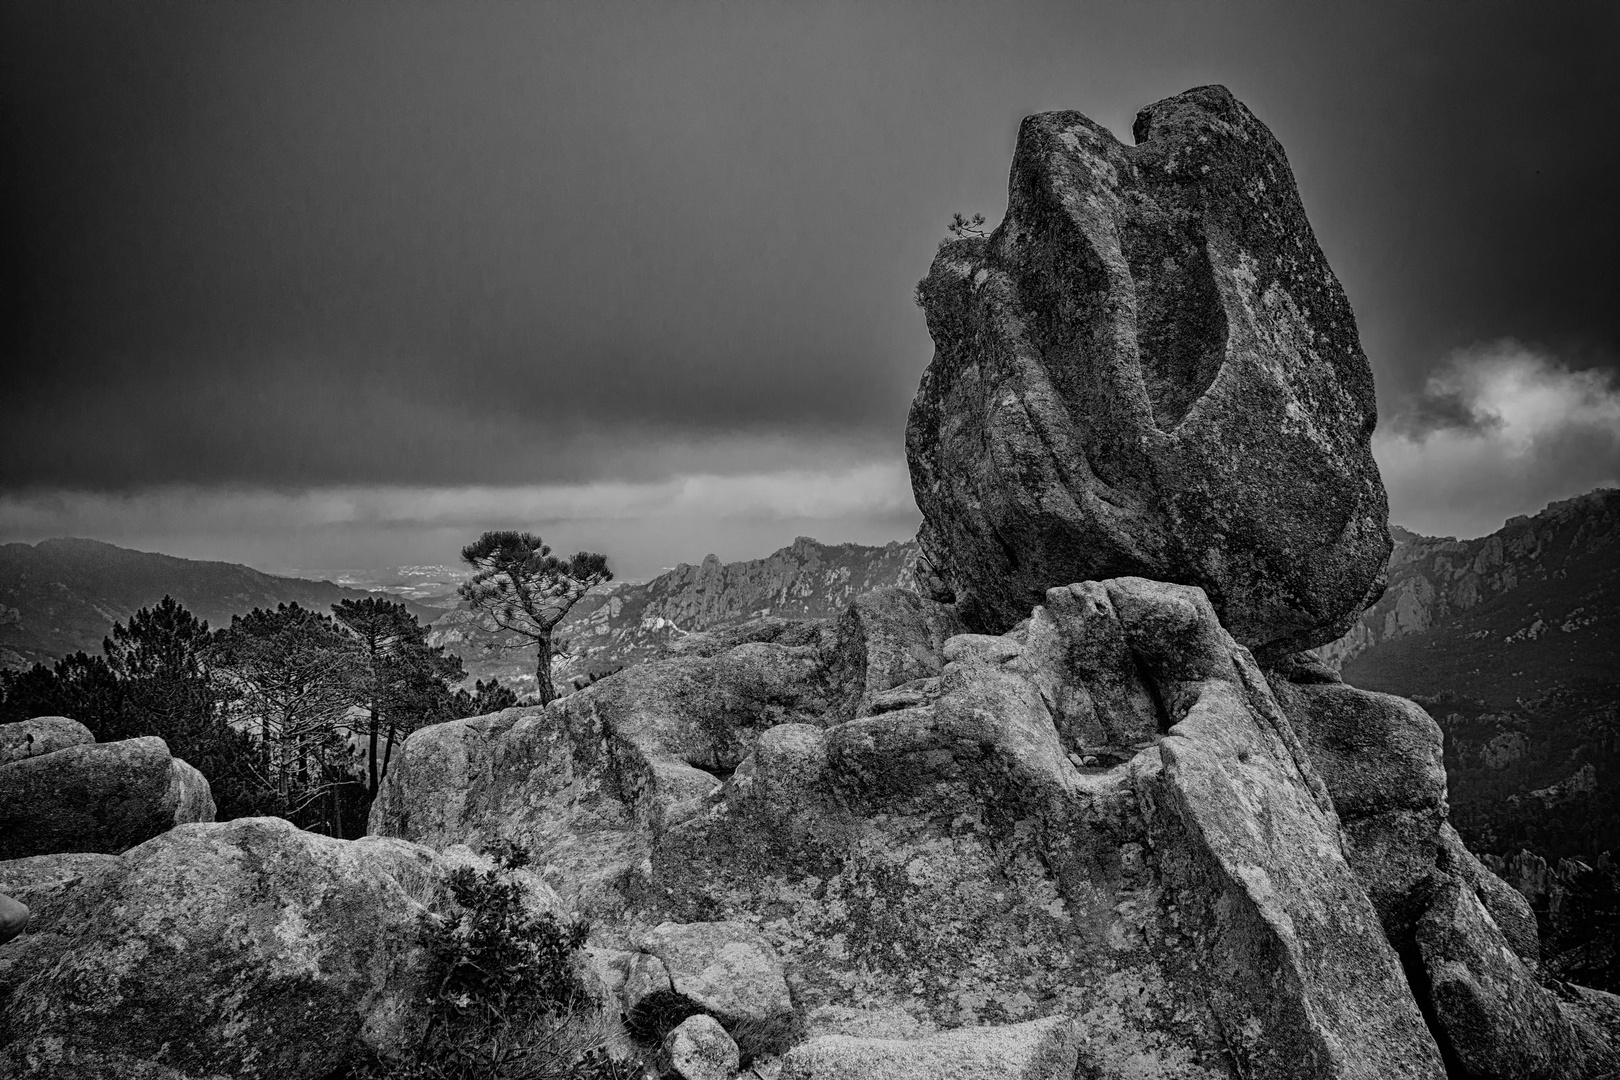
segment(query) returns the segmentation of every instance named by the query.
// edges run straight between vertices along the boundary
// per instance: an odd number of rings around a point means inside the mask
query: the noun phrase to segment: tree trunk
[[[374,799],[378,790],[380,779],[377,759],[379,738],[379,719],[377,709],[377,700],[373,696],[371,704],[368,757],[368,796]]]
[[[557,696],[551,676],[552,644],[549,628],[537,640],[537,655],[536,678],[540,706],[548,704]]]

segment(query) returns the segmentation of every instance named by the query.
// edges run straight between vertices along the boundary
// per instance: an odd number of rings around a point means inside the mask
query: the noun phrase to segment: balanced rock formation
[[[1313,237],[1282,148],[1268,130],[1223,87],[1203,87],[1148,106],[1136,118],[1132,147],[1077,112],[1052,112],[1024,119],[1012,164],[1007,215],[994,233],[944,243],[918,293],[937,350],[912,407],[906,438],[914,493],[924,517],[921,546],[971,624],[998,634],[1024,619],[1049,587],[1131,574],[1203,587],[1230,633],[1264,659],[1334,640],[1379,593],[1389,549],[1386,499],[1369,447],[1376,414],[1372,379],[1348,302]]]
[[[437,877],[439,859],[431,851],[396,840],[341,841],[299,830],[282,819],[258,818],[180,826],[123,854],[46,856],[0,863],[0,888],[28,897],[37,914],[35,931],[0,949],[0,970],[10,974],[9,995],[0,1014],[0,1073],[9,1077],[319,1078],[352,1057],[356,1046],[397,1051],[419,1033],[427,997],[427,956],[420,937],[421,902]]]
[[[207,780],[187,762],[171,756],[166,743],[155,735],[109,743],[96,743],[88,728],[64,717],[44,717],[0,726],[0,860],[66,852],[120,853],[179,824],[212,821],[216,811]]]

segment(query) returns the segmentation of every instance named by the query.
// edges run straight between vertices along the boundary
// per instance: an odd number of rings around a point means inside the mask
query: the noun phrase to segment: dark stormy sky
[[[1620,5],[1362,4],[475,4],[11,3],[0,9],[0,305],[0,541],[68,534],[285,570],[446,561],[482,527],[517,526],[606,552],[631,577],[714,551],[727,558],[759,555],[803,532],[831,541],[904,539],[917,525],[900,449],[906,408],[932,348],[910,293],[955,210],[1000,218],[1017,122],[1032,111],[1076,107],[1126,138],[1138,107],[1201,83],[1224,82],[1281,138],[1321,244],[1349,294],[1378,380],[1382,420],[1377,445],[1396,520],[1423,531],[1475,536],[1556,499],[1620,479]]]

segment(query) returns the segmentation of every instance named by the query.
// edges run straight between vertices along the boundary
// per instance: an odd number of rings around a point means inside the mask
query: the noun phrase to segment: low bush
[[[562,923],[549,912],[534,912],[525,901],[525,888],[513,872],[527,864],[527,854],[515,845],[503,844],[487,850],[497,864],[484,872],[460,866],[444,880],[446,899],[424,918],[422,935],[433,959],[434,978],[429,1022],[416,1049],[403,1057],[369,1062],[349,1074],[359,1080],[640,1080],[642,1062],[614,1058],[608,1051],[608,1018],[581,979],[581,952],[590,928],[583,922]]]

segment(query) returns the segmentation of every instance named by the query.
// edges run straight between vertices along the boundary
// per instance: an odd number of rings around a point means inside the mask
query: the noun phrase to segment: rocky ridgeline
[[[22,1076],[322,1078],[359,1047],[397,1048],[419,1022],[421,959],[403,925],[444,867],[495,841],[533,853],[530,896],[591,920],[590,964],[602,1009],[685,1080],[731,1080],[738,1069],[777,1080],[1273,1080],[1605,1077],[1619,1069],[1620,998],[1542,977],[1536,923],[1523,896],[1484,868],[1450,828],[1440,728],[1411,700],[1353,688],[1301,649],[1335,638],[1378,588],[1385,547],[1380,482],[1366,450],[1372,393],[1349,312],[1309,233],[1279,146],[1224,89],[1201,88],[1144,109],[1132,149],[1073,112],[1030,117],[1018,141],[1009,219],[987,238],[944,245],[922,294],[939,350],[919,393],[907,444],[926,521],[917,590],[889,586],[857,595],[836,620],[754,617],[549,704],[421,728],[399,750],[362,841],[331,841],[267,820],[181,826],[97,867],[63,855],[0,863],[0,887],[37,898],[40,927],[6,948],[11,995],[0,1018],[0,1068]]]
[[[1471,540],[1426,537],[1395,528],[1387,590],[1342,638],[1322,647],[1317,654],[1337,669],[1379,645],[1439,630],[1490,603],[1464,631],[1483,650],[1523,643],[1533,651],[1537,640],[1546,637],[1556,655],[1614,656],[1613,645],[1590,639],[1599,634],[1620,635],[1620,604],[1613,593],[1620,576],[1620,490],[1604,489],[1550,505],[1538,515],[1515,517],[1494,534]]]
[[[918,551],[915,543],[892,542],[886,545],[826,544],[804,537],[764,558],[723,564],[712,554],[699,565],[683,564],[646,582],[615,582],[599,588],[578,602],[558,628],[559,639],[568,643],[568,655],[555,675],[563,688],[575,677],[595,675],[652,659],[678,648],[690,634],[728,628],[758,618],[836,618],[860,594],[904,581]],[[447,647],[461,656],[471,677],[488,679],[492,675],[519,684],[532,677],[532,646],[520,637],[488,633],[470,611],[452,611],[433,623],[430,643]]]

